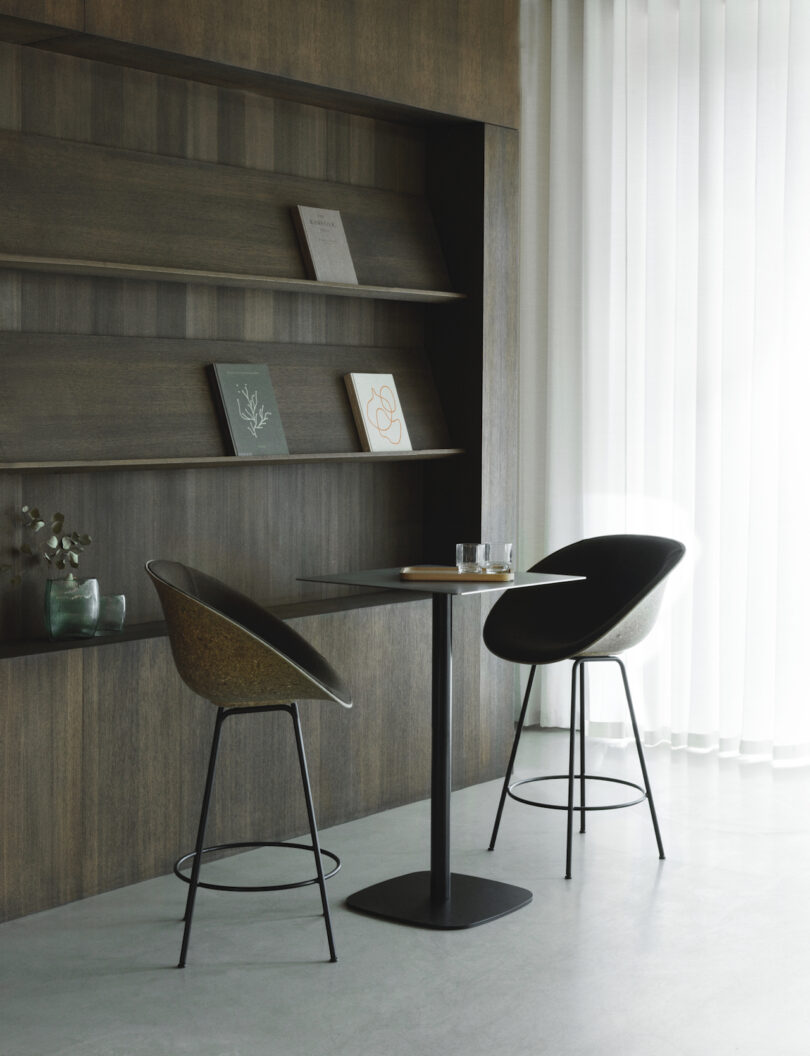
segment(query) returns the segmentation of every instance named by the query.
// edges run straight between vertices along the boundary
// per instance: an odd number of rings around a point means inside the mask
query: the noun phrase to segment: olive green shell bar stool
[[[248,598],[203,572],[173,561],[150,560],[145,567],[157,591],[164,612],[174,661],[180,676],[194,692],[217,707],[215,725],[195,847],[194,851],[179,858],[174,867],[175,874],[189,885],[184,918],[185,925],[178,968],[185,966],[197,888],[236,891],[274,891],[317,884],[319,888],[331,961],[337,961],[325,882],[341,868],[338,856],[320,848],[302,735],[297,700],[328,700],[351,708],[351,695],[329,663],[295,631]],[[312,844],[267,841],[204,846],[206,826],[222,725],[229,717],[281,710],[291,715]],[[316,876],[296,882],[262,886],[231,886],[200,881],[202,856],[214,852],[271,846],[308,850],[314,854]],[[188,877],[180,870],[190,861],[192,870]],[[325,873],[323,856],[334,866]]]

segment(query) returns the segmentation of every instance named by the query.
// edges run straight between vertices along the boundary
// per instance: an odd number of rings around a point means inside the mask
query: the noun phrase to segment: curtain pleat
[[[523,81],[525,140],[532,113],[547,113],[547,130],[523,165],[523,208],[547,223],[524,225],[524,244],[548,265],[522,274],[522,361],[532,363],[521,406],[545,407],[542,444],[523,431],[520,555],[525,565],[578,537],[621,531],[666,534],[684,540],[689,556],[672,578],[667,604],[652,638],[629,655],[646,740],[790,760],[810,754],[810,710],[803,669],[810,576],[807,563],[810,346],[810,2],[793,0],[526,0],[522,13],[524,63],[538,48],[549,68]],[[591,684],[591,730],[613,734],[622,729],[621,695],[600,664]],[[567,671],[550,669],[541,684],[541,722],[567,725]],[[544,331],[539,343],[524,331],[527,318]]]

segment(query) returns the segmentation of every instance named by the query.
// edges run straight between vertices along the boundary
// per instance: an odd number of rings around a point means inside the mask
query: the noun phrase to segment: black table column
[[[431,813],[431,902],[439,906],[448,901],[451,893],[450,854],[450,808],[452,777],[452,594],[435,594],[432,599],[432,730]]]

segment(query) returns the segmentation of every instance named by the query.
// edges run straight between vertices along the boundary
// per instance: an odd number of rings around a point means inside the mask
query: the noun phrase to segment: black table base
[[[450,872],[450,814],[452,759],[452,605],[454,596],[542,585],[580,578],[546,573],[517,573],[511,582],[463,581],[451,583],[443,581],[402,581],[398,567],[361,572],[301,578],[314,581],[388,589],[402,589],[432,597],[432,705],[430,870],[412,873],[381,882],[351,895],[346,902],[353,909],[403,924],[446,930],[468,928],[497,919],[526,905],[532,900],[532,893],[526,889],[484,878]]]
[[[529,890],[486,878],[454,873],[450,877],[451,897],[441,903],[431,898],[431,871],[420,871],[393,878],[366,888],[349,896],[346,903],[353,909],[399,923],[420,927],[449,930],[473,927],[496,919],[520,908],[532,901],[532,894]]]

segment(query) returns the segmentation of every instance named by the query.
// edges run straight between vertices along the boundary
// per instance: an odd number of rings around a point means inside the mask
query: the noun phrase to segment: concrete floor
[[[517,883],[535,892],[531,905],[495,922],[465,931],[437,932],[394,925],[351,912],[342,903],[348,893],[380,879],[427,867],[428,804],[416,804],[327,830],[322,843],[343,857],[344,868],[329,884],[339,962],[329,965],[317,890],[255,895],[200,892],[187,969],[176,971],[184,887],[173,877],[160,878],[3,925],[0,929],[0,1055],[5,1056],[265,1056],[398,1056],[408,1054],[543,1056],[710,1056],[810,1054],[810,768],[775,769],[658,747],[647,753],[668,861],[658,862],[647,806],[590,815],[588,835],[575,837],[573,880],[564,881],[564,813],[531,809],[508,800],[497,850],[486,850],[498,792],[497,781],[461,791],[453,799],[453,869]],[[520,773],[557,771],[565,755],[565,736],[550,732],[529,734],[518,763]],[[590,753],[594,772],[633,774],[633,752],[597,744]],[[267,852],[252,852],[211,868],[258,870]]]

